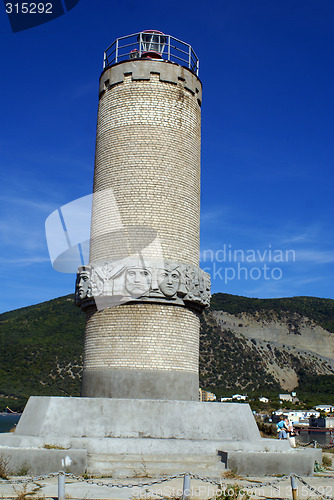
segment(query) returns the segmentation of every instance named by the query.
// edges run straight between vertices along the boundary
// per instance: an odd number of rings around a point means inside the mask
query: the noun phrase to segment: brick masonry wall
[[[138,370],[181,371],[198,373],[199,338],[199,318],[197,314],[185,308],[177,306],[168,306],[157,304],[129,304],[96,312],[92,308],[87,314],[85,345],[84,369],[94,370],[122,368],[123,369]]]
[[[131,75],[125,77],[123,82],[106,91],[100,99],[97,130],[94,191],[112,188],[116,206],[113,199],[105,200],[104,206],[100,204],[93,211],[90,261],[108,257],[109,242],[107,237],[104,246],[99,236],[115,229],[115,221],[120,222],[124,225],[141,225],[150,227],[157,231],[162,246],[164,258],[198,265],[199,257],[200,179],[200,108],[196,96],[184,88],[181,82],[174,84],[159,81],[159,74],[152,74],[149,81],[132,81]]]
[[[181,78],[174,82],[160,81],[160,75],[155,71],[149,75],[149,79],[136,80],[128,73],[132,63],[126,63],[127,72],[122,75],[122,81],[108,88],[101,94],[98,113],[94,184],[95,199],[93,206],[90,258],[90,262],[124,257],[131,252],[124,227],[134,226],[140,236],[140,226],[151,228],[160,241],[164,259],[175,260],[195,265],[199,265],[200,173],[200,96],[186,87],[184,76],[185,70],[175,65],[170,66],[175,81],[179,70]],[[97,312],[87,311],[84,367],[87,371],[115,369],[175,371],[198,375],[199,328],[199,315],[184,307],[158,304],[138,303],[123,305]],[[191,73],[187,80],[201,87],[200,81]],[[159,245],[153,245],[150,256],[159,256]],[[114,68],[118,75],[122,68],[118,65]],[[163,66],[168,78],[168,66]],[[113,67],[107,70],[112,77]]]

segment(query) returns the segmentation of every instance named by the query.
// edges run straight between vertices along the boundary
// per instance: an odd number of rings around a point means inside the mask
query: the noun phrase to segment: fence
[[[162,483],[178,478],[183,478],[182,500],[189,500],[191,492],[191,479],[196,479],[219,487],[214,497],[227,498],[237,498],[241,496],[249,497],[252,493],[252,490],[256,489],[257,493],[265,487],[271,486],[277,489],[277,484],[290,479],[291,483],[291,493],[293,500],[298,500],[298,489],[296,480],[299,480],[304,487],[311,492],[311,496],[316,495],[326,500],[333,500],[333,496],[329,496],[310,485],[305,479],[295,474],[286,475],[273,480],[261,483],[257,481],[253,484],[239,487],[238,484],[232,485],[229,483],[224,484],[223,480],[217,481],[188,472],[184,472],[176,475],[169,476],[154,480],[142,482],[125,484],[110,482],[105,482],[74,475],[60,471],[60,472],[23,479],[4,480],[0,480],[0,486],[2,483],[11,484],[17,484],[38,483],[49,478],[58,477],[58,500],[65,500],[65,487],[67,479],[75,480],[79,482],[101,487],[118,488],[132,488],[136,487],[143,488]],[[334,476],[326,476],[327,479],[334,479]],[[138,498],[146,498],[142,496]],[[160,495],[162,498],[166,498]]]
[[[190,45],[174,37],[159,32],[149,31],[145,31],[118,38],[107,48],[104,54],[103,69],[107,68],[117,63],[138,58],[139,59],[148,57],[173,62],[188,68],[197,75],[199,71],[199,60],[194,51]]]

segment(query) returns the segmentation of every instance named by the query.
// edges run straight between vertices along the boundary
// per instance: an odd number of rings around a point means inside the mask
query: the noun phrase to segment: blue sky
[[[122,2],[80,0],[76,7],[63,16],[41,26],[13,34],[2,4],[0,11],[1,67],[0,177],[1,181],[0,258],[1,291],[0,312],[34,304],[73,292],[75,275],[55,272],[50,263],[45,236],[44,223],[49,214],[61,206],[91,192],[93,176],[98,80],[102,67],[103,51],[119,36],[154,28],[190,43],[200,59],[200,78],[203,84],[202,140],[201,265],[212,273],[212,290],[260,298],[305,295],[333,298],[333,143],[333,93],[334,5],[332,0],[263,0],[181,1],[175,4],[126,0]]]

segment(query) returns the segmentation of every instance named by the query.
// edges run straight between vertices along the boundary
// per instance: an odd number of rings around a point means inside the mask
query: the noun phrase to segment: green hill
[[[79,395],[82,368],[83,352],[83,342],[85,318],[80,309],[74,306],[74,296],[70,295],[36,305],[5,313],[0,315],[0,411],[5,406],[15,409],[31,395],[54,395],[75,396]],[[3,396],[10,396],[9,400]]]
[[[310,392],[320,388],[325,393],[334,392],[334,372],[328,362],[314,356],[298,355],[286,346],[280,351],[272,339],[268,339],[266,352],[276,353],[271,362],[258,341],[250,340],[228,328],[223,328],[217,320],[217,313],[224,311],[238,317],[244,313],[256,319],[259,324],[265,323],[274,318],[287,324],[294,323],[296,332],[301,318],[305,317],[329,332],[334,332],[334,300],[309,297],[301,297],[278,299],[252,299],[219,293],[212,296],[211,307],[201,316],[200,359],[200,382],[202,388],[211,388],[218,394],[239,390],[273,393],[281,390],[280,380],[275,375],[275,371],[268,368],[271,363],[291,364],[304,388]],[[53,395],[78,396],[80,392],[83,352],[85,315],[74,304],[74,295],[69,295],[36,305],[5,313],[0,315],[0,412],[8,405],[12,409],[21,409],[30,395]]]

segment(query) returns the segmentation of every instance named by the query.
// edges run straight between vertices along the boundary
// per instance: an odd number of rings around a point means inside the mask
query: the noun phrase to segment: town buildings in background
[[[307,410],[303,409],[280,409],[273,411],[270,415],[265,413],[257,413],[261,420],[273,423],[277,423],[282,415],[286,416],[292,424],[302,427],[317,427],[321,428],[334,429],[334,405],[330,404],[319,404]],[[278,398],[281,404],[285,402],[295,404],[299,403],[296,392],[278,394]],[[231,396],[221,397],[218,402],[245,402],[249,399],[247,395],[235,394]],[[199,390],[199,401],[217,401],[217,397],[214,393],[200,389]],[[270,403],[270,399],[264,396],[260,396],[257,401],[265,404]],[[257,412],[253,411],[254,415]]]

